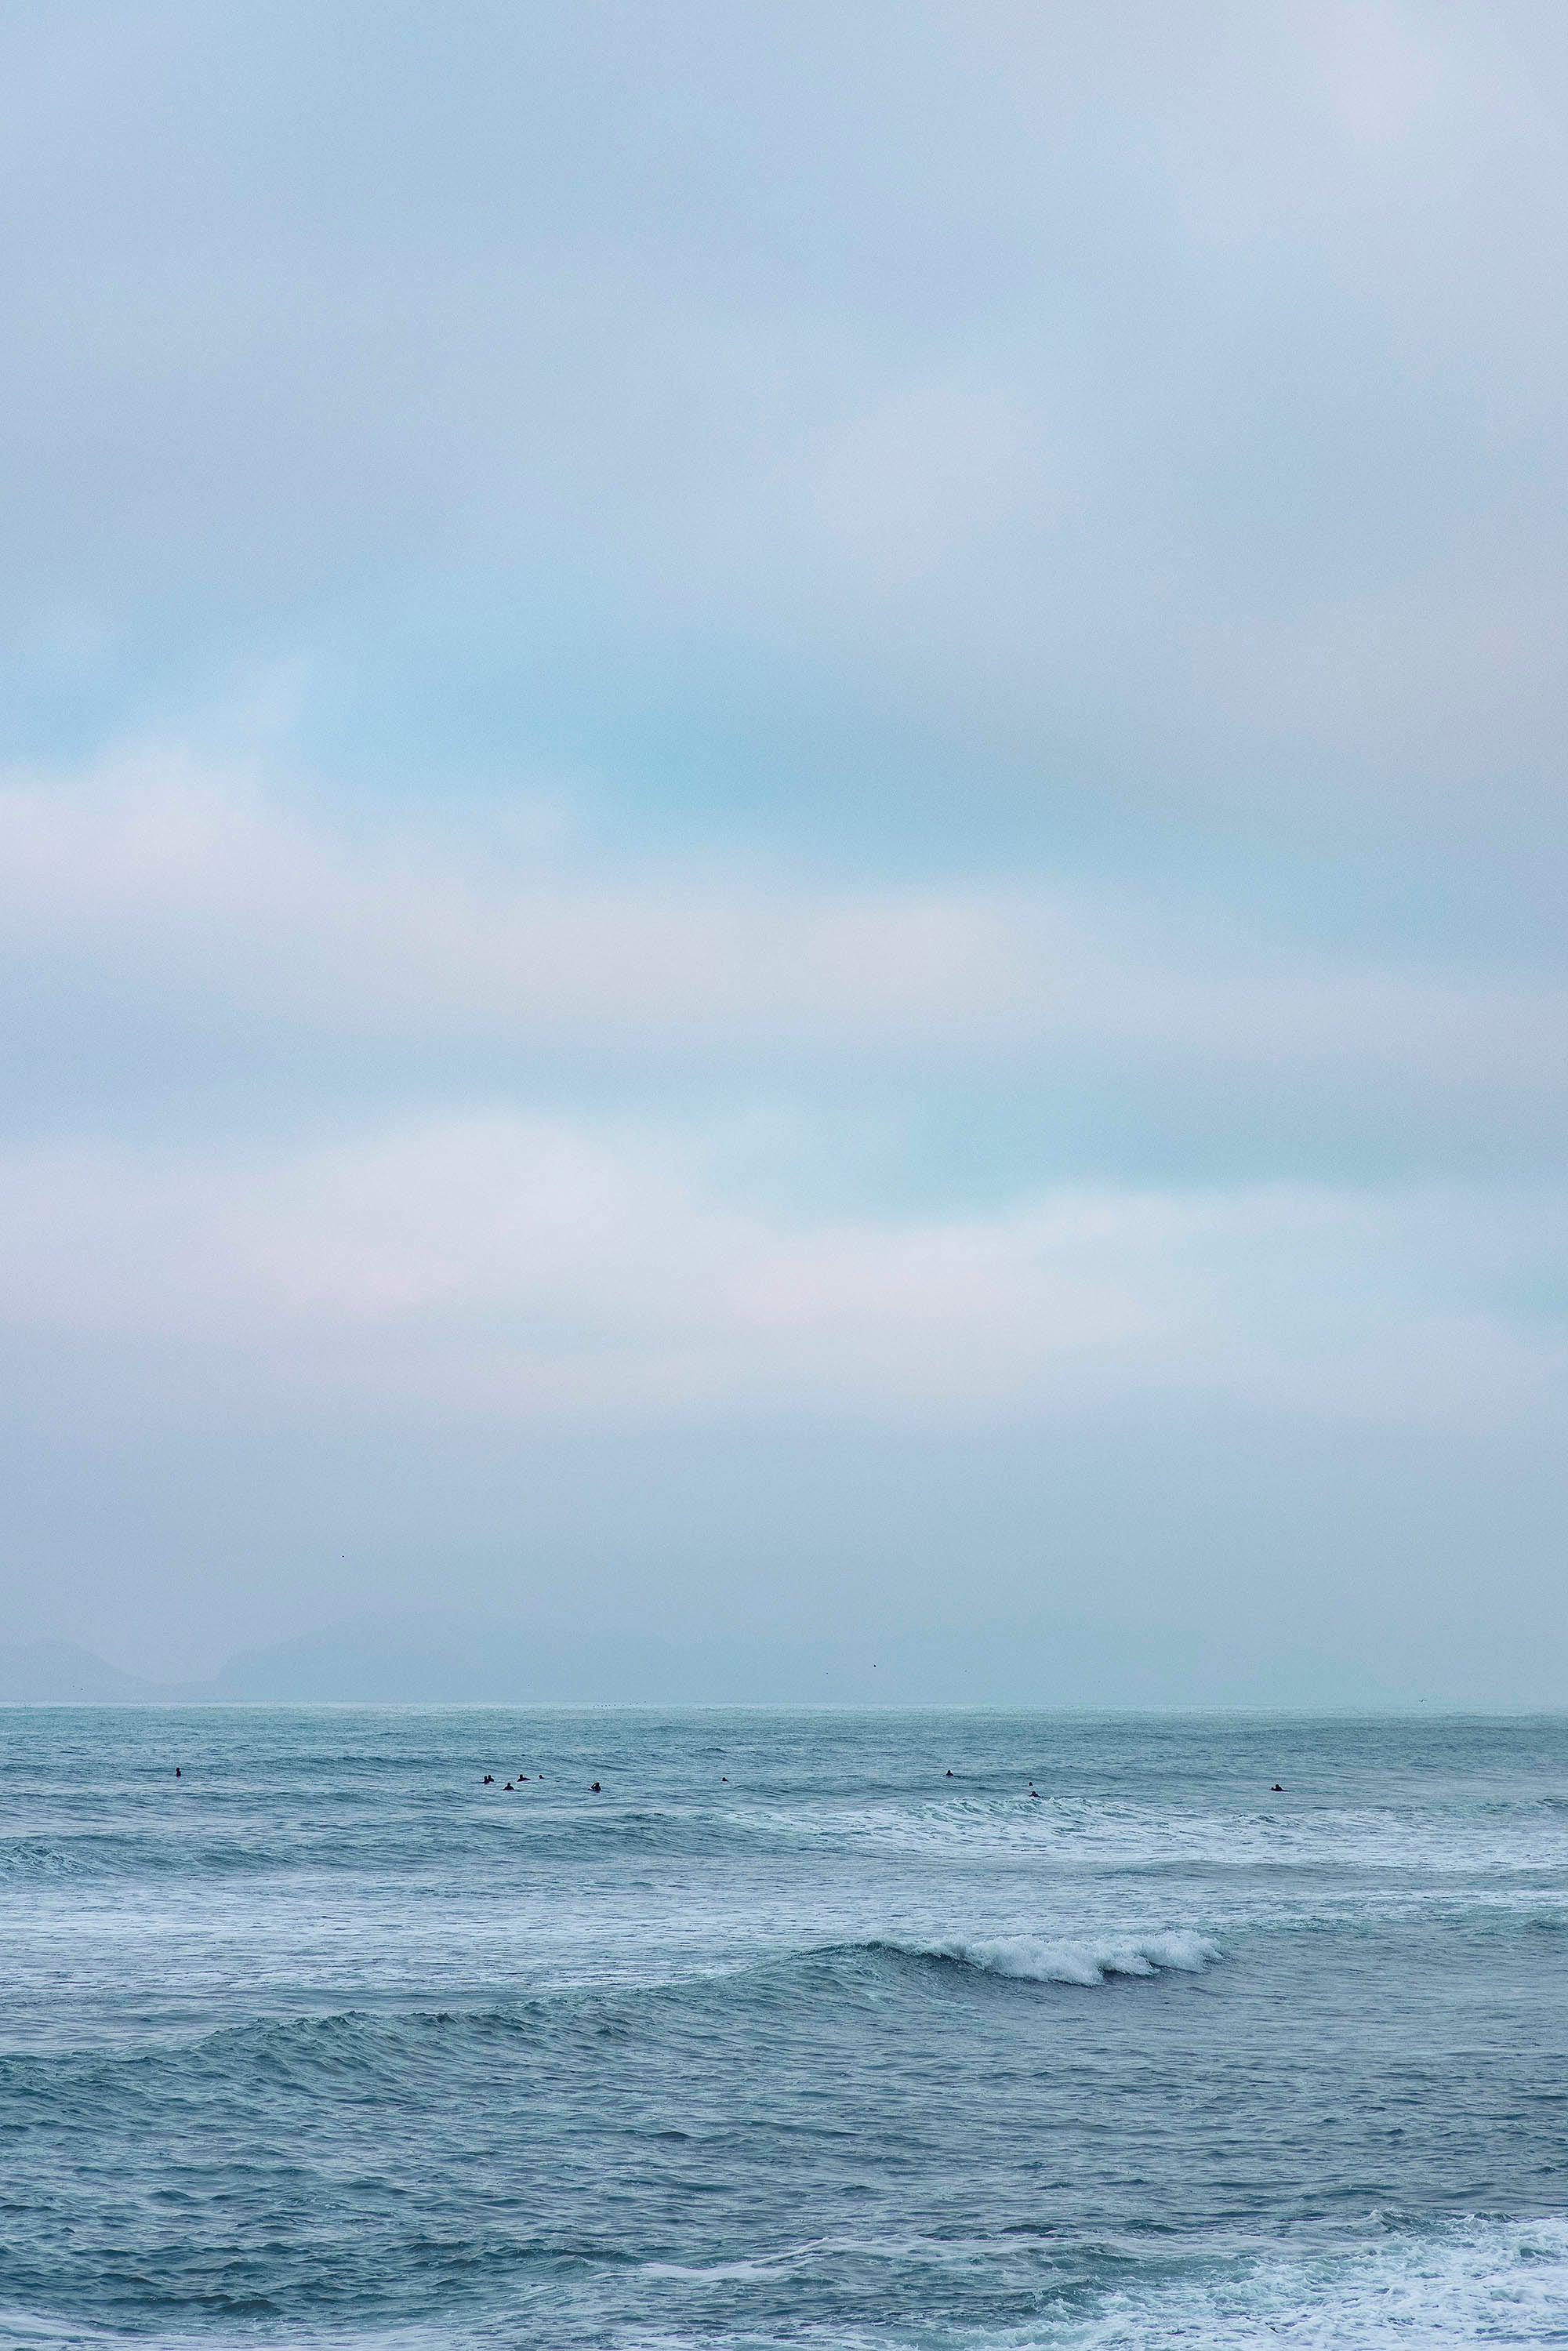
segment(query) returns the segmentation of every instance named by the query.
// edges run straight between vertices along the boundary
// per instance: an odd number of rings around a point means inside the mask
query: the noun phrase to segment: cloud
[[[12,777],[0,789],[0,916],[11,953],[30,965],[29,1018],[55,969],[116,1003],[138,985],[157,988],[161,1016],[180,998],[295,1029],[398,1041],[506,1040],[632,1054],[652,1046],[699,1054],[722,1044],[758,1055],[801,1044],[832,1062],[900,1052],[947,1063],[963,1051],[1021,1075],[1055,1053],[1277,1073],[1282,1071],[1546,1102],[1568,1076],[1568,987],[1549,972],[1491,972],[1330,952],[1195,895],[1051,882],[938,886],[835,882],[760,861],[609,860],[564,837],[548,809],[486,831],[386,818],[336,822],[253,775],[221,772],[188,756],[146,752],[114,758],[80,775]]]
[[[623,1123],[596,1128],[495,1111],[426,1117],[341,1138],[244,1151],[55,1145],[0,1157],[0,1322],[16,1332],[172,1348],[187,1357],[186,1409],[220,1364],[274,1392],[316,1393],[502,1417],[727,1416],[760,1406],[954,1416],[1050,1413],[1153,1385],[1361,1418],[1490,1420],[1540,1399],[1568,1368],[1568,1343],[1548,1302],[1563,1271],[1565,1196],[1559,1191],[1258,1186],[1186,1194],[1128,1188],[1053,1190],[988,1217],[859,1219],[781,1214],[727,1182],[711,1140]]]
[[[674,705],[685,755],[743,734],[821,808],[873,768],[911,831],[923,803],[900,747],[915,746],[975,812],[1113,807],[1145,823],[1193,813],[1334,849],[1385,824],[1425,858],[1434,800],[1465,810],[1471,848],[1494,841],[1501,811],[1552,819],[1562,737],[1560,523],[1564,483],[1560,11],[1312,5],[1260,11],[1017,5],[841,12],[614,7],[589,37],[579,11],[463,3],[396,41],[296,8],[19,11],[5,29],[4,264],[16,356],[0,404],[12,588],[3,643],[28,691],[53,646],[67,732],[88,682],[118,706],[147,709],[146,638],[191,691],[280,645],[309,653],[351,612],[366,640],[321,690],[343,737],[438,704],[443,758],[484,761],[475,709],[494,693],[511,738],[637,740]],[[518,607],[491,682],[464,621],[468,600]],[[386,645],[406,601],[441,617]]]
[[[993,907],[963,893],[787,884],[659,864],[622,873],[538,852],[527,827],[467,843],[441,827],[380,822],[357,837],[288,812],[238,778],[214,777],[183,759],[152,757],[112,764],[80,788],[22,783],[0,796],[0,898],[14,944],[84,949],[105,966],[186,980],[204,993],[308,1024],[398,1035],[478,1030],[537,1037],[601,1031],[632,1039],[674,1030],[696,1039],[831,1034],[845,1026],[863,1043],[891,1033],[965,1034],[1005,1016],[1025,982],[1011,939]]]
[[[822,426],[808,437],[800,469],[807,491],[806,511],[820,546],[841,552],[849,569],[880,590],[894,590],[928,576],[958,549],[988,543],[1024,507],[1040,526],[1049,522],[1052,501],[1040,423],[1022,402],[989,390],[935,383],[904,388],[864,412]],[[1057,501],[1071,494],[1058,486]]]

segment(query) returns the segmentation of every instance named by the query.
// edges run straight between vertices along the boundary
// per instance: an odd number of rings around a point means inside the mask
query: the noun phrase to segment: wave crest
[[[1166,1970],[1197,1973],[1224,1957],[1219,1946],[1209,1938],[1188,1930],[1169,1931],[1101,1938],[1059,1939],[1020,1935],[982,1939],[955,1938],[919,1943],[886,1940],[881,1947],[908,1956],[956,1962],[990,1974],[1028,1981],[1098,1985],[1115,1976],[1148,1977]]]

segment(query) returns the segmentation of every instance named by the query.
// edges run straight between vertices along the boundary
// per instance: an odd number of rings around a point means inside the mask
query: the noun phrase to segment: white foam
[[[1216,2275],[1112,2293],[1092,2314],[1040,2324],[993,2339],[998,2351],[1257,2351],[1283,2343],[1308,2351],[1448,2351],[1453,2346],[1490,2345],[1545,2346],[1568,2340],[1568,2221],[1546,2220],[1527,2223],[1469,2223],[1429,2237],[1374,2247],[1363,2253],[1241,2263]]]
[[[1218,1945],[1207,1937],[1190,1931],[1168,1931],[1080,1939],[1061,1939],[1019,1935],[977,1939],[952,1938],[925,1943],[890,1942],[887,1947],[918,1956],[955,1960],[998,1976],[1030,1981],[1096,1985],[1113,1976],[1147,1977],[1166,1970],[1197,1973],[1223,1956]]]
[[[1322,1868],[1472,1877],[1568,1869],[1568,1814],[1533,1803],[1479,1812],[1435,1804],[1416,1813],[1404,1806],[1324,1805],[1260,1790],[1255,1809],[1194,1810],[1128,1800],[1015,1795],[936,1799],[913,1803],[735,1808],[719,1816],[746,1834],[774,1840],[874,1854],[1037,1857],[1089,1870],[1177,1865]]]

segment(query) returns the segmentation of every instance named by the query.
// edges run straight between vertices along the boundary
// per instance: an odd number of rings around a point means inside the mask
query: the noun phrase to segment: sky
[[[1509,1706],[1568,1703],[1563,1412],[1568,1356],[1568,803],[1564,800],[1568,17],[1536,0],[856,3],[270,0],[16,0],[0,21],[0,1639],[71,1642],[161,1681],[285,1644],[470,1638],[848,1656],[987,1635],[1170,1661],[1166,1695]]]

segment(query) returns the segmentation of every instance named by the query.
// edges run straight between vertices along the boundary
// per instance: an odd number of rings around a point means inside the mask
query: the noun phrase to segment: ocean
[[[4,2018],[0,2083],[0,2344],[61,2346],[538,2346],[543,2351],[1202,2351],[1568,2342],[1568,1721],[862,1712],[82,1708],[0,1712]]]

